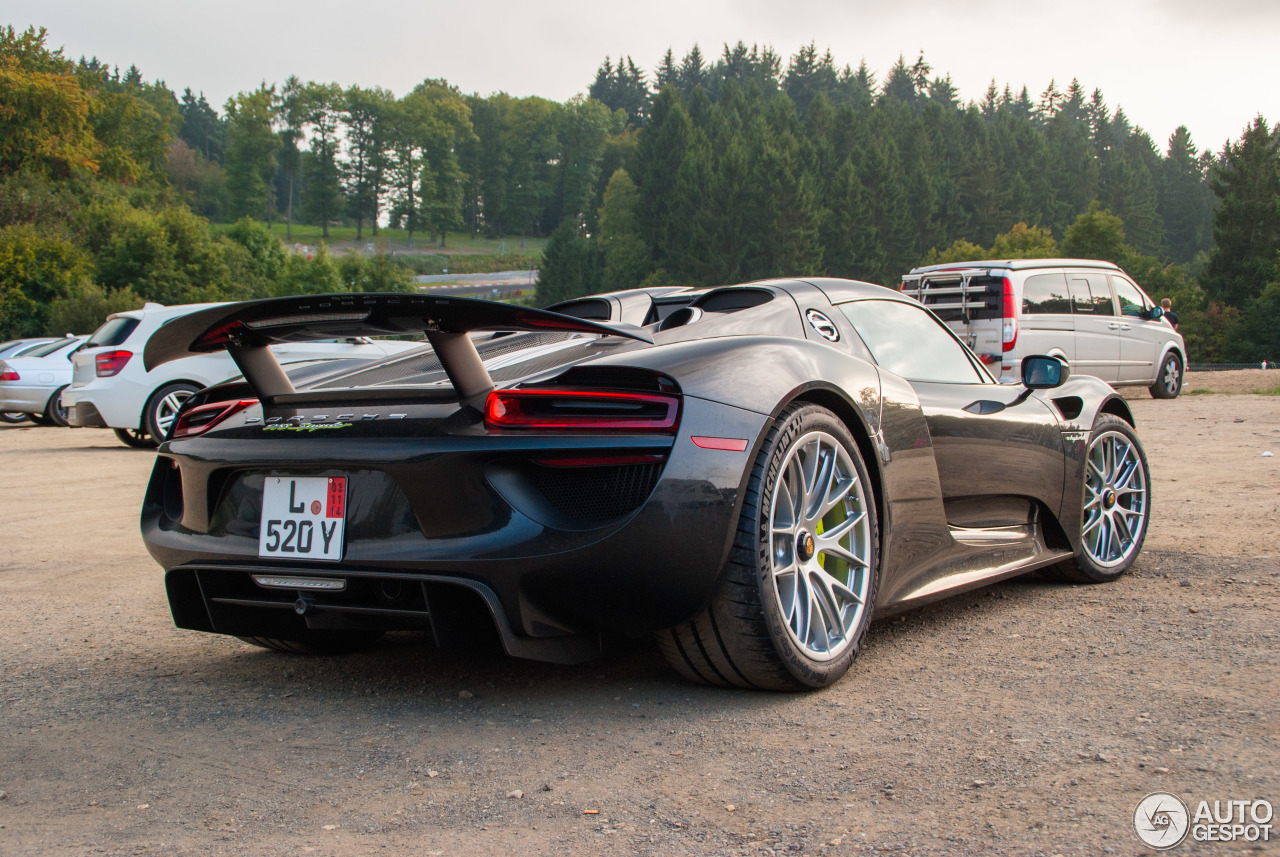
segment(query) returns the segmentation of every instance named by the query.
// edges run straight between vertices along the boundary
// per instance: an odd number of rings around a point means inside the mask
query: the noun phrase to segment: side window
[[[1071,300],[1069,299],[1065,274],[1043,274],[1028,277],[1023,286],[1022,314],[1026,315],[1033,314],[1071,314]]]
[[[868,347],[878,365],[909,380],[951,383],[981,383],[984,379],[972,363],[964,347],[945,326],[922,307],[897,301],[867,300],[841,304],[840,308]]]
[[[1105,273],[1074,273],[1068,275],[1070,291],[1074,309],[1077,314],[1087,314],[1111,316],[1115,314],[1110,291]]]
[[[1150,303],[1136,285],[1121,277],[1113,276],[1112,281],[1120,306],[1122,316],[1142,317]]]

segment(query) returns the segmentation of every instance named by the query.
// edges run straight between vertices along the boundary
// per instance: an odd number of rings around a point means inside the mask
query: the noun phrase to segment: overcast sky
[[[882,78],[901,53],[910,63],[922,51],[936,74],[950,74],[963,100],[980,100],[990,81],[1028,87],[1034,100],[1053,78],[1061,90],[1076,76],[1088,92],[1101,87],[1110,107],[1122,106],[1131,122],[1146,129],[1162,150],[1173,129],[1185,123],[1198,147],[1219,150],[1261,112],[1271,124],[1280,121],[1280,0],[880,0],[647,0],[541,0],[367,2],[240,0],[195,3],[188,0],[0,0],[0,23],[46,26],[51,46],[64,46],[67,56],[93,55],[110,64],[139,66],[147,79],[163,79],[175,92],[191,86],[219,108],[232,93],[288,77],[385,87],[400,95],[425,78],[445,78],[466,93],[536,95],[561,101],[586,90],[604,56],[630,55],[650,75],[669,46],[681,58],[696,41],[707,58],[717,57],[725,42],[770,45],[785,59],[810,42],[831,51],[839,66],[863,61]]]

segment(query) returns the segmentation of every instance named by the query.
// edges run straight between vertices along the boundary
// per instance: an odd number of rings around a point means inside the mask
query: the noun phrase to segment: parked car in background
[[[200,304],[168,306],[149,304],[142,309],[112,314],[73,358],[74,374],[61,399],[71,426],[113,429],[120,440],[130,446],[153,447],[165,437],[176,413],[188,397],[200,389],[238,376],[240,371],[226,351],[173,361],[150,371],[143,366],[142,352],[151,336],[167,321],[219,304]],[[298,365],[308,362],[358,358],[366,360],[388,356],[421,344],[413,342],[353,338],[324,342],[286,343],[272,347],[281,365]]]
[[[12,356],[17,356],[36,347],[41,344],[53,341],[53,337],[38,337],[11,340],[0,343],[0,359]],[[0,422],[7,423],[18,423],[28,420],[26,412],[16,411],[0,411]]]
[[[12,356],[18,356],[40,345],[51,342],[56,341],[58,337],[36,337],[10,340],[0,343],[0,359]]]
[[[1035,259],[954,263],[917,268],[902,278],[901,292],[917,299],[947,323],[1006,384],[1019,380],[1021,358],[1029,354],[1049,354],[1067,361],[1075,373],[1093,375],[1115,386],[1147,386],[1154,398],[1174,398],[1179,394],[1187,361],[1184,340],[1163,317],[1163,311],[1120,267],[1105,261],[1068,259]]]
[[[32,348],[24,349],[20,355],[0,359],[0,412],[17,413],[42,425],[67,426],[65,411],[59,404],[60,392],[70,384],[72,376],[71,358],[76,349],[87,340],[85,335],[39,343]]]

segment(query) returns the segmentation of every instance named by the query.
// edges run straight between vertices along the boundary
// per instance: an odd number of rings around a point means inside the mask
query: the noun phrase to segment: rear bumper
[[[477,623],[495,629],[504,651],[511,656],[556,663],[579,663],[597,656],[601,647],[600,633],[533,636],[517,633],[497,594],[483,582],[457,577],[389,572],[345,572],[340,576],[348,588],[337,596],[263,589],[252,583],[254,575],[281,573],[277,567],[247,565],[179,568],[166,573],[165,584],[176,626],[183,628],[241,636],[268,636],[292,640],[314,631],[421,630],[429,632],[438,646],[453,648],[476,639]],[[338,575],[308,575],[333,579]]]
[[[96,378],[78,386],[74,383],[63,391],[61,402],[68,412],[71,425],[79,427],[103,427],[127,429],[139,429],[143,406],[152,390],[120,376],[100,379]],[[96,422],[80,423],[71,415],[81,412],[82,406],[87,406],[83,413],[96,415]]]
[[[56,388],[49,386],[20,386],[7,383],[0,387],[0,411],[7,412],[18,412],[40,414],[45,411],[51,396]]]
[[[142,531],[150,553],[166,570],[173,617],[180,627],[245,636],[282,636],[308,629],[351,627],[395,629],[424,626],[441,638],[442,611],[433,605],[461,588],[481,598],[509,654],[545,660],[573,660],[595,651],[599,632],[646,633],[683,622],[710,600],[737,525],[742,486],[768,417],[686,396],[679,436],[549,437],[352,438],[324,437],[171,441],[161,449],[143,507]],[[266,475],[347,475],[350,488],[344,555],[340,563],[285,561],[258,558],[262,482]],[[594,454],[655,444],[667,457],[629,504],[618,505],[615,498],[649,476],[638,467],[606,482],[536,485],[516,459],[555,450],[556,445]],[[253,570],[347,579],[348,594],[329,596],[267,590],[252,581]],[[689,435],[747,437],[748,449],[741,452],[697,448]],[[584,518],[581,492],[592,485],[588,501],[605,509]],[[310,598],[315,611],[292,612],[298,598]],[[384,581],[396,582],[389,601],[380,587]]]
[[[73,427],[109,428],[108,424],[92,402],[76,402],[73,407],[68,407],[67,414],[69,424]],[[66,400],[65,396],[63,400],[65,406]]]

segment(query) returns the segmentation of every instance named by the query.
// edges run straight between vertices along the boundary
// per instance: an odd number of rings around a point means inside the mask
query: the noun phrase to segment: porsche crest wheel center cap
[[[801,533],[797,540],[798,553],[801,560],[806,562],[812,558],[815,554],[816,544],[813,536],[808,533]]]
[[[1117,500],[1117,496],[1114,491],[1107,489],[1102,496],[1102,503],[1105,509],[1109,509],[1116,505]]]

